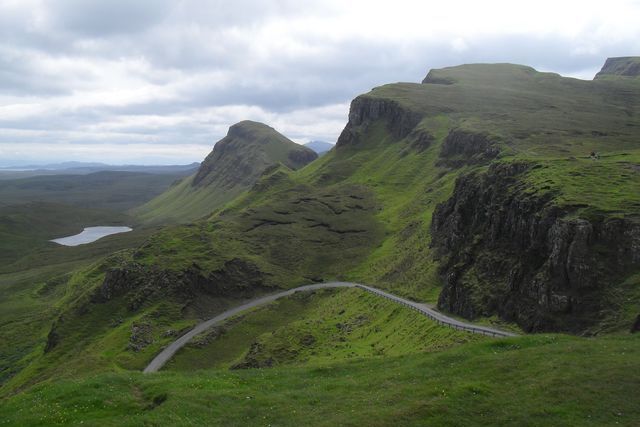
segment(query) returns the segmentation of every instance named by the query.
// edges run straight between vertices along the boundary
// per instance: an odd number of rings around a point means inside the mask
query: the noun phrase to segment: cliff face
[[[437,164],[453,167],[459,167],[465,165],[470,165],[484,163],[497,157],[500,152],[496,142],[485,134],[475,133],[457,129],[452,129],[443,142],[440,154],[441,159]]]
[[[601,70],[594,78],[597,79],[606,76],[616,76],[635,77],[640,76],[640,57],[617,57],[613,58],[608,58]]]
[[[343,130],[336,144],[337,149],[348,146],[354,145],[358,143],[360,134],[371,124],[376,121],[380,120],[384,120],[387,130],[397,139],[401,139],[409,135],[424,116],[425,115],[402,106],[399,102],[387,99],[364,96],[360,96],[355,99],[351,103],[348,122],[346,126]]]
[[[249,121],[242,121],[230,127],[227,136],[216,143],[211,153],[207,156],[194,176],[177,183],[162,194],[134,211],[136,216],[149,223],[177,222],[186,223],[208,216],[214,211],[253,186],[267,169],[281,164],[291,169],[299,169],[317,158],[317,154],[308,148],[295,143],[265,124]]]
[[[185,271],[177,272],[156,268],[144,267],[135,263],[131,263],[126,266],[107,270],[102,284],[95,292],[91,302],[98,303],[105,303],[117,297],[125,296],[128,301],[128,308],[133,311],[137,309],[146,303],[169,295],[176,296],[185,301],[195,298],[200,294],[205,294],[213,296],[244,297],[252,295],[264,287],[264,275],[256,266],[246,261],[238,259],[232,259],[224,263],[223,267],[210,273],[204,273],[195,265]]]
[[[493,164],[488,172],[469,174],[458,179],[452,197],[435,209],[432,224],[432,245],[441,259],[440,271],[444,286],[438,302],[439,307],[468,318],[497,314],[506,319],[515,321],[527,331],[556,331],[581,332],[597,322],[608,304],[609,293],[640,261],[640,224],[624,219],[585,220],[567,218],[568,211],[551,204],[552,195],[542,196],[528,195],[520,177],[536,165],[525,163]]]

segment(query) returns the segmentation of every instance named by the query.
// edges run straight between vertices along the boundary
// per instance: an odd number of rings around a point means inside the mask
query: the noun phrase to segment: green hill
[[[29,389],[4,402],[7,417],[39,401],[43,410],[72,421],[70,401],[82,405],[81,414],[115,424],[126,414],[148,421],[187,423],[187,417],[200,423],[242,424],[247,422],[352,424],[545,424],[632,423],[640,414],[638,405],[622,397],[636,388],[639,380],[631,367],[638,340],[628,332],[640,328],[640,144],[640,79],[616,74],[586,82],[511,64],[473,64],[430,71],[422,83],[400,83],[378,87],[352,101],[348,122],[333,150],[303,168],[280,160],[269,166],[259,150],[236,155],[239,143],[261,132],[230,132],[194,176],[173,188],[186,197],[157,204],[144,219],[182,220],[193,211],[203,210],[192,223],[164,227],[141,244],[75,272],[61,281],[54,319],[20,350],[4,392]],[[313,296],[309,301],[288,301],[244,315],[176,355],[172,369],[187,371],[192,363],[206,369],[193,374],[174,371],[144,378],[130,371],[142,369],[160,349],[193,324],[252,297],[309,282],[346,279],[375,285],[481,323],[500,323],[529,332],[550,332],[589,335],[589,339],[557,334],[470,343],[468,335],[450,335],[429,322],[351,291]],[[219,185],[231,192],[243,185],[233,200],[203,202],[192,209],[183,207],[196,191],[214,190]],[[94,407],[90,402],[102,402],[100,390],[108,386],[123,392],[111,406]],[[229,373],[228,367],[284,365],[276,369]],[[264,168],[245,181],[255,170],[243,163],[245,156]],[[210,402],[219,399],[225,404],[212,413]]]
[[[166,222],[190,222],[209,214],[251,187],[268,168],[281,164],[294,170],[299,168],[314,160],[317,156],[313,151],[295,143],[268,126],[258,122],[244,121],[230,127],[227,136],[216,143],[213,150],[201,164],[196,174],[184,179],[153,200],[133,211],[141,219],[149,223]]]

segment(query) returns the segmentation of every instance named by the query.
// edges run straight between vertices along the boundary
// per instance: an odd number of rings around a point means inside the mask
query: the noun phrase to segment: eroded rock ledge
[[[342,132],[336,144],[337,149],[350,145],[355,144],[359,141],[359,137],[362,133],[369,125],[378,120],[385,120],[387,129],[395,138],[401,139],[410,134],[423,117],[423,114],[411,110],[392,100],[365,96],[359,96],[353,100],[350,107],[349,120],[346,126]]]
[[[599,321],[608,304],[611,291],[640,261],[640,224],[616,217],[591,220],[567,217],[572,208],[561,208],[552,203],[553,193],[543,196],[527,194],[525,186],[520,178],[535,165],[526,163],[493,164],[486,173],[474,173],[458,178],[452,198],[436,207],[432,223],[432,244],[441,260],[440,274],[445,285],[438,301],[439,308],[470,318],[495,315],[516,322],[528,331],[554,331],[583,332]]]

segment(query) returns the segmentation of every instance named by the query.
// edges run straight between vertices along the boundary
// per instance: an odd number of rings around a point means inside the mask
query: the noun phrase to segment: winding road
[[[406,299],[372,287],[360,284],[348,282],[329,282],[325,283],[306,285],[258,298],[224,312],[213,318],[199,324],[162,350],[148,365],[143,372],[148,373],[156,372],[161,369],[168,360],[181,348],[189,342],[192,338],[219,323],[239,313],[252,308],[272,302],[280,298],[299,292],[330,288],[349,288],[356,287],[406,306],[419,312],[440,324],[464,331],[497,337],[503,337],[516,336],[517,334],[487,327],[470,324],[447,316],[423,304],[414,302]]]

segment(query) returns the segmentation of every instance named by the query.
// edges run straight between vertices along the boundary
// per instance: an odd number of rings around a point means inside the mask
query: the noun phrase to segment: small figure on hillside
[[[594,151],[593,150],[590,154],[590,158],[595,161],[599,159],[599,154]]]

